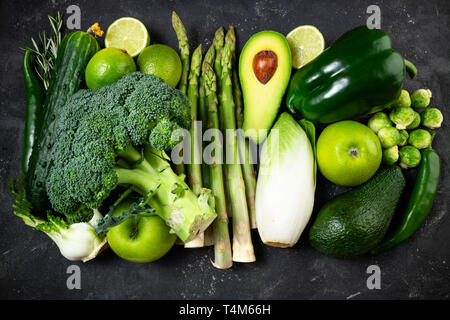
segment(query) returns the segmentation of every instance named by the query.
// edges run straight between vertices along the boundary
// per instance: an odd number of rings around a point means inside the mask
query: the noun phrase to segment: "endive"
[[[315,141],[315,134],[314,125],[306,120],[300,120],[301,125],[290,115],[285,112],[278,118],[261,150],[261,160],[257,183],[256,196],[256,216],[259,235],[265,244],[278,247],[291,247],[296,244],[309,220],[313,209],[316,180]]]

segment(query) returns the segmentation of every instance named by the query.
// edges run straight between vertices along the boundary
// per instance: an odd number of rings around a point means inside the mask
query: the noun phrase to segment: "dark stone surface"
[[[192,48],[201,43],[207,48],[217,27],[232,25],[236,26],[240,49],[252,33],[265,29],[273,29],[285,34],[299,25],[310,24],[317,26],[322,32],[328,45],[349,29],[365,23],[367,18],[366,9],[371,4],[380,5],[382,17],[381,27],[392,36],[394,48],[418,66],[419,74],[415,81],[407,80],[406,88],[410,90],[422,87],[430,88],[433,93],[432,105],[440,107],[446,119],[450,119],[449,105],[450,69],[450,3],[444,0],[438,1],[209,1],[81,1],[0,1],[0,75],[0,201],[3,205],[0,209],[0,298],[48,299],[53,298],[76,299],[230,299],[339,299],[450,298],[450,221],[447,215],[450,186],[449,168],[450,132],[447,120],[437,134],[434,145],[442,157],[442,180],[433,209],[423,226],[412,238],[393,250],[377,256],[366,256],[351,260],[338,260],[325,257],[311,248],[304,235],[293,249],[278,249],[262,245],[256,232],[252,233],[258,262],[250,264],[235,263],[232,269],[224,271],[215,269],[210,262],[213,257],[213,247],[198,249],[174,248],[163,260],[150,264],[134,264],[118,259],[110,249],[89,263],[71,262],[62,257],[53,243],[45,234],[33,230],[12,214],[12,198],[7,191],[6,182],[19,174],[24,122],[24,91],[21,70],[22,53],[19,48],[27,45],[30,37],[36,37],[39,30],[48,27],[47,14],[55,14],[58,10],[65,11],[70,4],[78,4],[82,12],[82,30],[97,20],[104,29],[116,19],[123,16],[133,16],[143,21],[150,31],[152,43],[164,43],[177,48],[176,38],[171,26],[170,12],[175,9],[186,25]],[[316,211],[327,200],[343,190],[318,177]],[[81,267],[81,290],[67,290],[67,267],[74,264]],[[369,290],[366,285],[368,266],[374,264],[381,268],[381,290]]]

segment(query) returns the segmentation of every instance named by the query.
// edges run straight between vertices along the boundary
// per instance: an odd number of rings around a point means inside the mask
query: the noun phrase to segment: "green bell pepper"
[[[312,61],[296,71],[289,84],[286,101],[288,109],[293,113],[297,110],[308,120],[324,123],[329,123],[381,110],[400,97],[406,71],[412,79],[417,74],[417,69],[408,61],[404,60],[400,54],[391,48],[391,39],[384,31],[377,29],[370,29],[365,26],[360,26],[345,33],[320,55]]]

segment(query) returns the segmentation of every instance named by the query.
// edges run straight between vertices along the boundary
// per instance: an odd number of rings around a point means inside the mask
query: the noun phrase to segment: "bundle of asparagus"
[[[202,59],[202,49],[201,44],[196,48],[189,62],[189,47],[186,31],[178,15],[173,11],[172,21],[178,40],[183,69],[179,89],[186,94],[191,105],[191,162],[186,167],[189,185],[196,194],[204,187],[210,188],[214,194],[217,217],[211,228],[191,242],[185,244],[185,247],[198,247],[213,244],[215,255],[214,266],[223,269],[231,267],[233,262],[254,262],[255,258],[251,235],[251,228],[256,228],[254,204],[255,204],[256,177],[251,156],[249,141],[236,134],[236,129],[242,128],[243,116],[243,106],[236,65],[236,38],[232,25],[227,32],[221,27],[215,32],[213,44]],[[202,160],[202,128],[221,129],[222,135],[213,134],[211,138],[212,148],[212,159],[208,165]],[[231,243],[228,223],[229,211],[232,224],[232,243]]]

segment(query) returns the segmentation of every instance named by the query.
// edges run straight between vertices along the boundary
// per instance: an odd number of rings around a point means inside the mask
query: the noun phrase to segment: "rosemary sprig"
[[[55,17],[48,16],[49,22],[51,29],[51,34],[49,37],[44,30],[39,35],[40,47],[35,39],[31,38],[31,50],[35,56],[35,59],[37,64],[35,69],[43,84],[45,90],[48,89],[52,70],[57,56],[57,53],[62,37],[63,16],[59,11]]]

